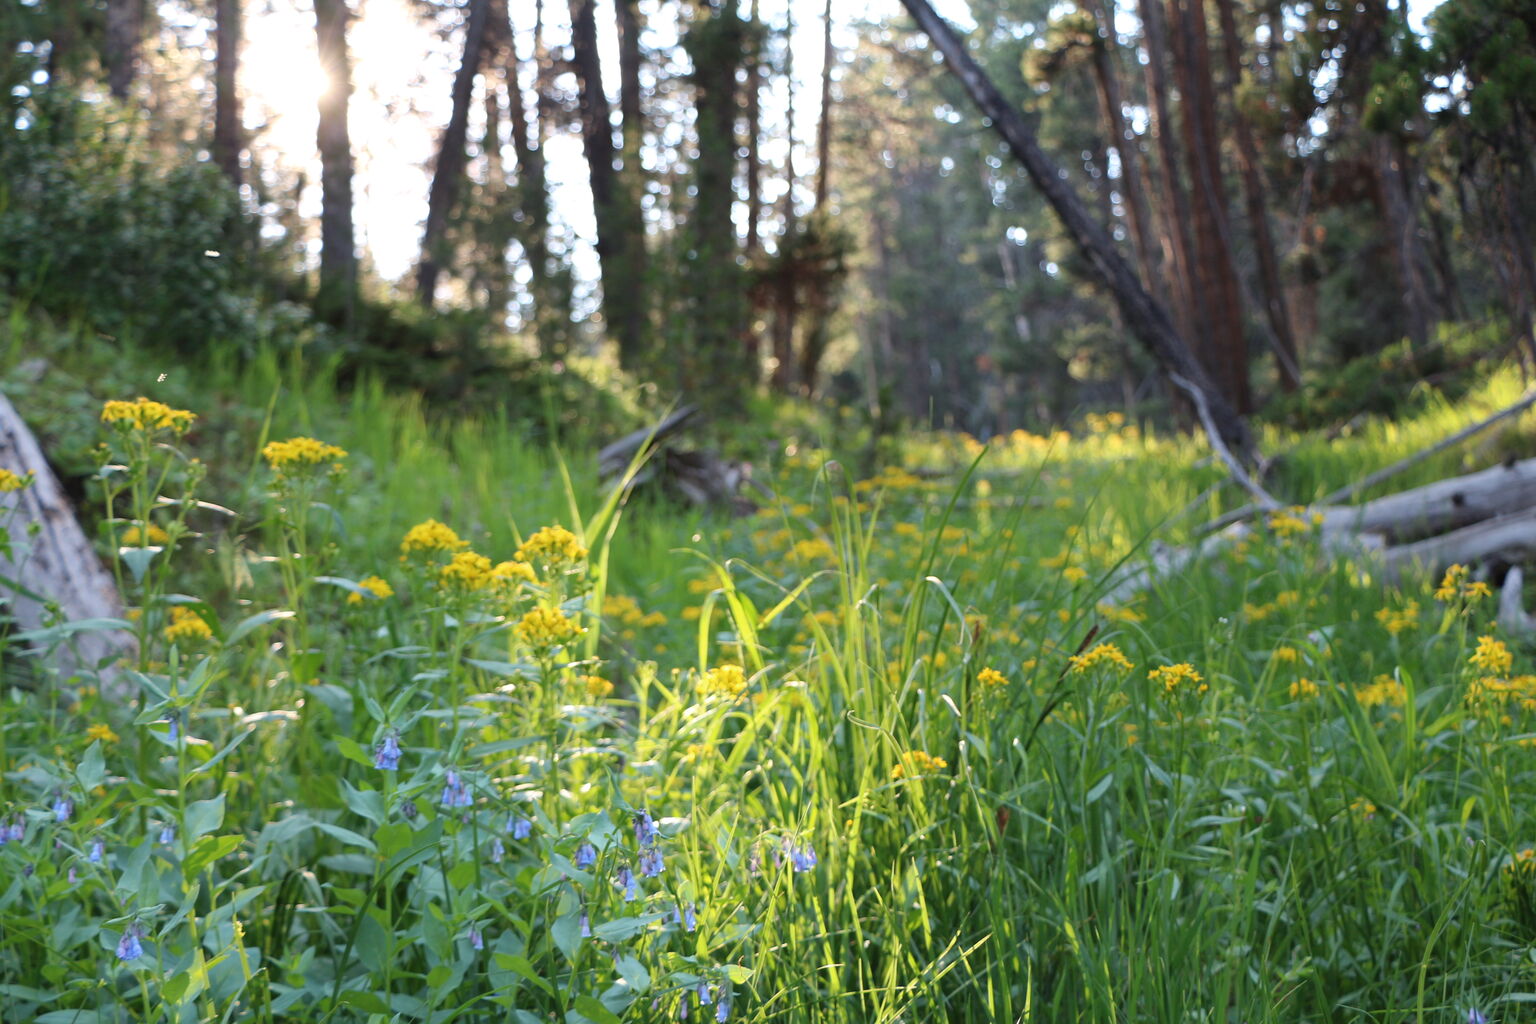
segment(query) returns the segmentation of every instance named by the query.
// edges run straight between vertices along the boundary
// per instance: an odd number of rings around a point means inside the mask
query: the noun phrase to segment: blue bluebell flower
[[[402,754],[402,750],[397,736],[391,731],[374,749],[374,765],[377,770],[394,771],[398,769]]]
[[[722,990],[719,994],[716,1001],[715,1020],[721,1024],[727,1020],[729,1015],[729,992]]]
[[[664,869],[663,856],[660,849],[654,845],[640,852],[639,869],[642,877],[656,877],[662,874]]]
[[[176,827],[174,823],[166,823],[161,829],[159,836],[159,842],[164,845],[170,846],[174,843],[176,832]]]
[[[579,916],[579,935],[584,938],[591,937],[592,932],[588,913],[584,907]]]
[[[1467,1024],[1487,1024],[1487,1018],[1481,1011],[1476,1008],[1470,1008],[1467,1015]]]
[[[14,816],[8,825],[0,822],[0,843],[9,842],[23,842],[25,837],[25,823],[21,815]]]
[[[688,1019],[689,1013],[688,1003],[686,997],[679,1000],[678,1009],[678,1020],[685,1021]]]
[[[170,742],[176,743],[179,738],[182,713],[179,709],[169,713],[164,720],[168,722],[167,736]]]
[[[615,882],[617,886],[623,889],[625,902],[632,902],[639,897],[639,889],[638,882],[630,868],[626,865],[621,865],[617,872]]]
[[[470,945],[473,950],[480,951],[484,949],[484,944],[482,935],[478,928],[471,926],[467,935]]]
[[[588,869],[595,865],[598,856],[596,847],[590,841],[583,841],[576,850],[574,858],[574,865],[579,869]]]
[[[655,822],[648,810],[642,810],[634,817],[633,826],[636,839],[642,848],[648,848],[654,845],[658,837],[659,833]]]
[[[72,800],[66,794],[59,794],[50,806],[56,822],[61,823],[67,822],[72,815],[74,807]]]
[[[143,949],[140,939],[143,933],[137,922],[129,924],[123,933],[116,948],[116,955],[119,960],[126,962],[138,959],[143,956]]]
[[[684,927],[687,932],[691,933],[695,931],[697,927],[696,908],[694,904],[690,903],[683,909],[682,922]]]
[[[492,864],[498,864],[503,860],[505,852],[504,845],[499,837],[492,837],[489,847],[489,853],[488,858]]]
[[[708,983],[704,981],[699,981],[696,987],[696,996],[698,1001],[701,1006],[711,1005],[712,999],[711,989]]]
[[[440,799],[440,804],[445,808],[465,808],[473,806],[473,798],[456,771],[450,769],[446,774],[444,787]]]
[[[806,872],[812,870],[818,862],[816,853],[808,841],[800,845],[788,846],[787,850],[794,872]]]
[[[94,864],[101,864],[104,859],[105,846],[104,841],[98,837],[92,839],[89,845],[87,858],[89,863]]]
[[[505,830],[516,840],[523,840],[530,837],[533,829],[533,821],[525,815],[509,815]]]
[[[76,867],[72,865],[69,869],[68,874],[68,882],[71,886],[78,882],[78,875]]]
[[[419,815],[419,810],[414,800],[407,800],[402,803],[400,810],[402,816],[409,820],[413,820]]]

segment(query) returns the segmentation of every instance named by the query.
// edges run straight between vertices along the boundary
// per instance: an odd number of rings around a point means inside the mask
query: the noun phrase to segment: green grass
[[[1100,605],[1102,585],[1159,530],[1173,539],[1241,500],[1198,443],[1099,424],[1072,439],[1004,438],[988,450],[954,437],[907,438],[900,471],[854,481],[856,454],[817,449],[812,422],[762,466],[780,497],[756,516],[730,523],[636,504],[606,516],[585,452],[530,449],[507,422],[430,420],[416,403],[366,385],[342,393],[329,370],[268,357],[161,383],[143,353],[115,352],[13,316],[7,366],[42,351],[55,368],[46,386],[7,389],[55,447],[82,461],[101,438],[100,401],[146,394],[202,416],[193,430],[86,488],[120,517],[188,527],[135,584],[128,555],[121,565],[143,645],[119,699],[86,679],[8,683],[0,707],[0,823],[24,823],[25,840],[0,845],[0,987],[19,1019],[219,1021],[575,1021],[707,1019],[693,992],[702,981],[738,1021],[1446,1021],[1523,1019],[1536,994],[1536,874],[1520,856],[1536,842],[1527,793],[1536,770],[1529,649],[1509,638],[1514,664],[1473,664],[1479,636],[1497,636],[1491,600],[1438,602],[1428,574],[1387,585],[1324,555],[1310,531],[1268,530],[1117,609]],[[1306,500],[1397,459],[1517,396],[1519,382],[1501,372],[1452,406],[1428,396],[1411,422],[1365,422],[1338,439],[1268,433],[1265,448],[1285,455],[1269,483],[1285,499]],[[591,552],[585,560],[538,566],[538,582],[454,589],[439,572],[450,553],[400,555],[405,531],[430,517],[448,524],[495,564],[550,522],[574,528]],[[273,478],[260,445],[297,433],[346,448],[346,474]],[[165,468],[172,498],[188,486],[239,515],[132,507],[125,480]],[[631,903],[614,879],[647,850],[631,826],[641,808],[655,815],[666,868]],[[1387,489],[1498,460],[1519,431],[1433,459]],[[519,621],[534,607],[564,613],[587,633],[552,648]],[[386,577],[395,596],[351,604],[357,579]],[[393,736],[404,750],[397,771],[378,770],[374,751]],[[179,605],[207,628],[186,627],[174,650],[164,635]],[[142,958],[114,955],[131,927],[142,928]],[[1182,663],[1199,673],[1168,687],[1153,670]],[[471,804],[443,807],[452,769]],[[600,860],[576,868],[585,841]]]

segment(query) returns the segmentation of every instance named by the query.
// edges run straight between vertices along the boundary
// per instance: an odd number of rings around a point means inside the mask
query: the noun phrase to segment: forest
[[[1527,0],[61,0],[0,4],[0,1021],[48,1024],[804,1022],[1499,1022],[1525,1020],[1536,1001],[1536,809],[1536,634],[1536,8]]]

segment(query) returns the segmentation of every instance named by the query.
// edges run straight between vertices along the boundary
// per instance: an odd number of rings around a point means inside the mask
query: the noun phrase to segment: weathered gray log
[[[678,432],[700,411],[696,405],[687,405],[675,410],[654,427],[639,429],[605,446],[598,454],[599,477],[606,479],[622,473],[642,450],[659,445]]]
[[[1526,612],[1523,605],[1523,570],[1518,566],[1512,566],[1506,575],[1500,594],[1498,620],[1500,627],[1512,635],[1525,635],[1536,632],[1536,619]]]
[[[1390,547],[1382,551],[1382,565],[1387,579],[1394,579],[1403,571],[1413,566],[1418,566],[1433,573],[1453,564],[1467,565],[1496,559],[1509,564],[1528,562],[1536,555],[1536,508],[1524,512],[1488,519],[1460,529],[1414,542]]]
[[[0,520],[8,523],[13,549],[9,558],[0,550],[0,597],[8,602],[11,615],[24,632],[58,623],[95,619],[122,619],[124,607],[114,579],[97,556],[76,517],[70,503],[29,428],[6,397],[0,393],[0,466],[20,475],[33,474],[33,484],[18,492],[0,493]],[[55,666],[63,678],[110,662],[135,650],[133,637],[125,631],[93,629],[74,632],[57,651]],[[107,668],[101,680],[103,693],[112,692],[116,673]]]
[[[1317,510],[1324,515],[1323,532],[1377,533],[1392,542],[1401,542],[1464,527],[1488,519],[1536,507],[1536,458],[1515,462],[1508,462],[1477,472],[1440,481],[1376,499],[1356,507],[1325,507]]]

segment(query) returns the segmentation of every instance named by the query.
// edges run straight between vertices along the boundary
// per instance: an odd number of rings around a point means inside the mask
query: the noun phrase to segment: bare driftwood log
[[[627,484],[633,489],[649,488],[658,490],[673,500],[702,507],[727,507],[736,515],[748,515],[757,510],[757,505],[741,493],[745,487],[763,488],[751,476],[751,467],[747,464],[723,458],[713,452],[677,447],[676,438],[700,410],[691,404],[674,411],[654,427],[638,430],[604,447],[598,457],[600,478],[609,483],[617,483],[637,458],[643,456],[646,460]]]
[[[8,519],[13,548],[9,558],[0,550],[0,597],[8,602],[12,616],[23,630],[35,630],[52,624],[95,619],[122,619],[124,606],[112,576],[103,566],[79,524],[59,482],[46,461],[36,439],[6,397],[0,393],[0,465],[20,475],[33,474],[33,484],[18,492],[0,493],[0,519]],[[133,637],[125,631],[93,629],[73,633],[58,653],[57,667],[63,676],[92,669],[134,652]],[[103,670],[103,692],[111,691],[112,671]]]
[[[1536,619],[1526,612],[1523,605],[1523,593],[1524,573],[1520,566],[1512,566],[1506,575],[1500,594],[1498,621],[1502,628],[1515,635],[1536,633]]]
[[[1536,458],[1517,462],[1509,462],[1471,474],[1450,478],[1374,500],[1355,507],[1322,507],[1324,532],[1375,533],[1394,543],[1439,533],[1536,506]]]

